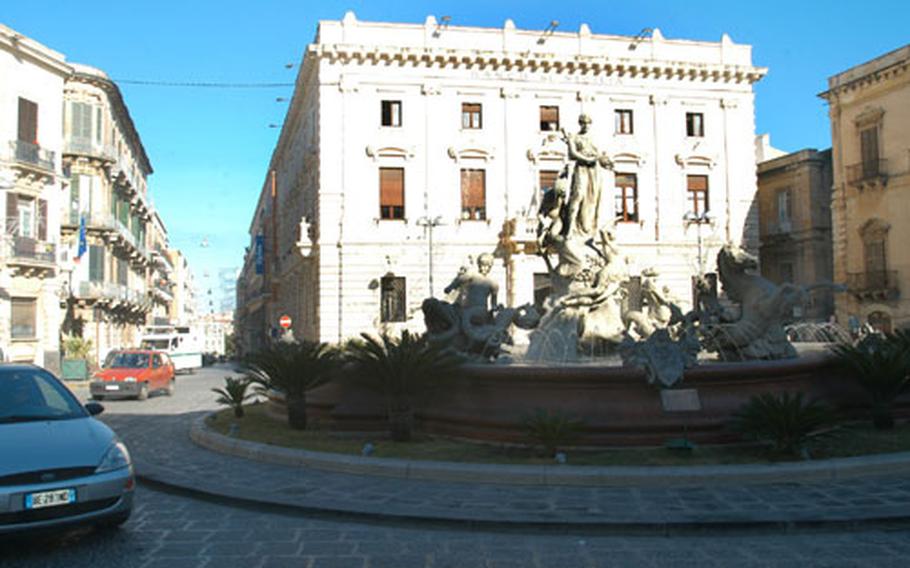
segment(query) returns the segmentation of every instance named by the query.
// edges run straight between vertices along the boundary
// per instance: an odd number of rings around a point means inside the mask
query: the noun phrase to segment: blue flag
[[[79,262],[81,258],[87,251],[86,226],[85,215],[80,216],[79,236],[77,252],[75,262]]]

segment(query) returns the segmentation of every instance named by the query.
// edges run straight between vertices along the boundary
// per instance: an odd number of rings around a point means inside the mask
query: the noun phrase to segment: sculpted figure
[[[598,169],[600,165],[607,166],[608,160],[600,154],[589,135],[591,118],[583,113],[579,118],[579,133],[572,135],[561,129],[563,139],[567,145],[569,159],[574,163],[565,224],[563,228],[563,235],[568,237],[576,234],[585,237],[593,236],[599,227],[601,191],[602,193],[601,177]]]

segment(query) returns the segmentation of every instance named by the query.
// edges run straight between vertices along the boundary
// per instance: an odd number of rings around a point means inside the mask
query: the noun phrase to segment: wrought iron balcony
[[[888,169],[887,160],[881,159],[864,161],[847,167],[847,183],[860,189],[882,187],[887,184],[888,177],[887,173]]]
[[[55,270],[56,266],[56,244],[38,240],[33,238],[11,235],[7,235],[2,245],[6,264],[13,268],[13,272],[29,275],[35,275]]]
[[[10,142],[13,160],[18,163],[37,167],[48,172],[53,172],[55,169],[55,152],[42,148],[37,144],[24,141],[17,140]]]
[[[897,271],[869,271],[854,273],[848,273],[848,290],[853,294],[860,299],[869,299],[892,300],[899,297],[899,288]]]
[[[84,137],[72,137],[66,139],[64,143],[64,153],[82,155],[97,158],[108,162],[112,162],[116,161],[116,153],[111,146],[102,144],[90,138]]]

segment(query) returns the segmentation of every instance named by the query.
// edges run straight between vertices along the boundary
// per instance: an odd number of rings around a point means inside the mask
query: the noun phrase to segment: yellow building
[[[910,178],[910,44],[828,78],[828,91],[819,95],[829,103],[832,135],[833,173],[832,211],[835,281],[848,283],[848,293],[836,295],[836,312],[839,323],[855,325],[868,323],[879,330],[910,326]]]

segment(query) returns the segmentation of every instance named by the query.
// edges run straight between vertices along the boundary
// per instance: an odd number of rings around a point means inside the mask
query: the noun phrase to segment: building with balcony
[[[202,331],[204,344],[203,349],[203,353],[216,356],[223,356],[227,354],[227,342],[232,338],[234,317],[232,312],[222,312],[199,315],[196,325]]]
[[[175,300],[175,270],[169,253],[168,236],[165,225],[158,213],[154,211],[149,228],[149,237],[148,248],[151,261],[149,269],[149,295],[152,301],[152,309],[148,316],[148,323],[152,325],[167,325],[172,323],[170,319],[172,306]]]
[[[777,283],[787,282],[807,286],[814,284],[833,282],[833,260],[831,246],[831,195],[832,175],[830,150],[805,149],[800,151],[761,161],[758,165],[758,194],[760,229],[760,263],[762,275]],[[795,317],[816,321],[825,321],[835,312],[832,287],[811,289],[805,306],[796,308]]]
[[[172,285],[171,289],[173,298],[170,308],[169,316],[172,324],[186,326],[195,323],[198,311],[195,279],[185,256],[180,250],[172,249],[169,252],[170,264],[173,268]]]
[[[910,44],[830,77],[827,90],[819,95],[828,102],[832,136],[833,185],[832,211],[834,279],[848,284],[848,293],[836,295],[836,315],[841,323],[866,323],[883,330],[910,326],[910,251],[904,248],[910,239],[910,134]]]
[[[595,34],[584,24],[576,31],[517,29],[511,21],[496,29],[453,26],[430,17],[422,24],[361,22],[350,12],[340,21],[320,21],[314,42],[305,49],[292,100],[268,168],[250,229],[251,245],[238,285],[238,333],[268,338],[282,313],[292,316],[296,337],[336,342],[369,331],[410,326],[423,330],[420,307],[424,297],[441,296],[445,285],[480,254],[495,251],[498,260],[490,275],[500,281],[500,302],[512,306],[533,302],[548,288],[545,264],[536,253],[536,215],[541,196],[569,161],[558,130],[576,131],[581,112],[593,118],[592,139],[613,165],[602,172],[601,221],[613,231],[634,275],[652,266],[683,305],[691,305],[693,275],[712,266],[717,249],[727,240],[758,252],[758,222],[755,178],[753,85],[767,70],[752,65],[751,48],[723,36],[719,42],[665,39],[658,29],[645,38]]]
[[[155,215],[149,200],[147,177],[153,170],[119,88],[103,71],[85,65],[73,64],[73,74],[67,79],[63,92],[63,164],[68,180],[60,209],[63,213],[61,228],[61,257],[68,280],[67,308],[69,313],[65,327],[93,341],[98,362],[112,349],[137,346],[143,328],[153,311],[155,294],[151,279],[152,256],[149,250],[149,227]],[[79,256],[81,234],[84,235],[84,252]]]
[[[62,55],[0,24],[0,196],[6,213],[0,221],[0,347],[4,360],[34,363],[53,369],[59,368],[60,290],[57,265],[62,188],[64,181],[61,157],[64,142],[61,133],[64,82],[74,71]]]

